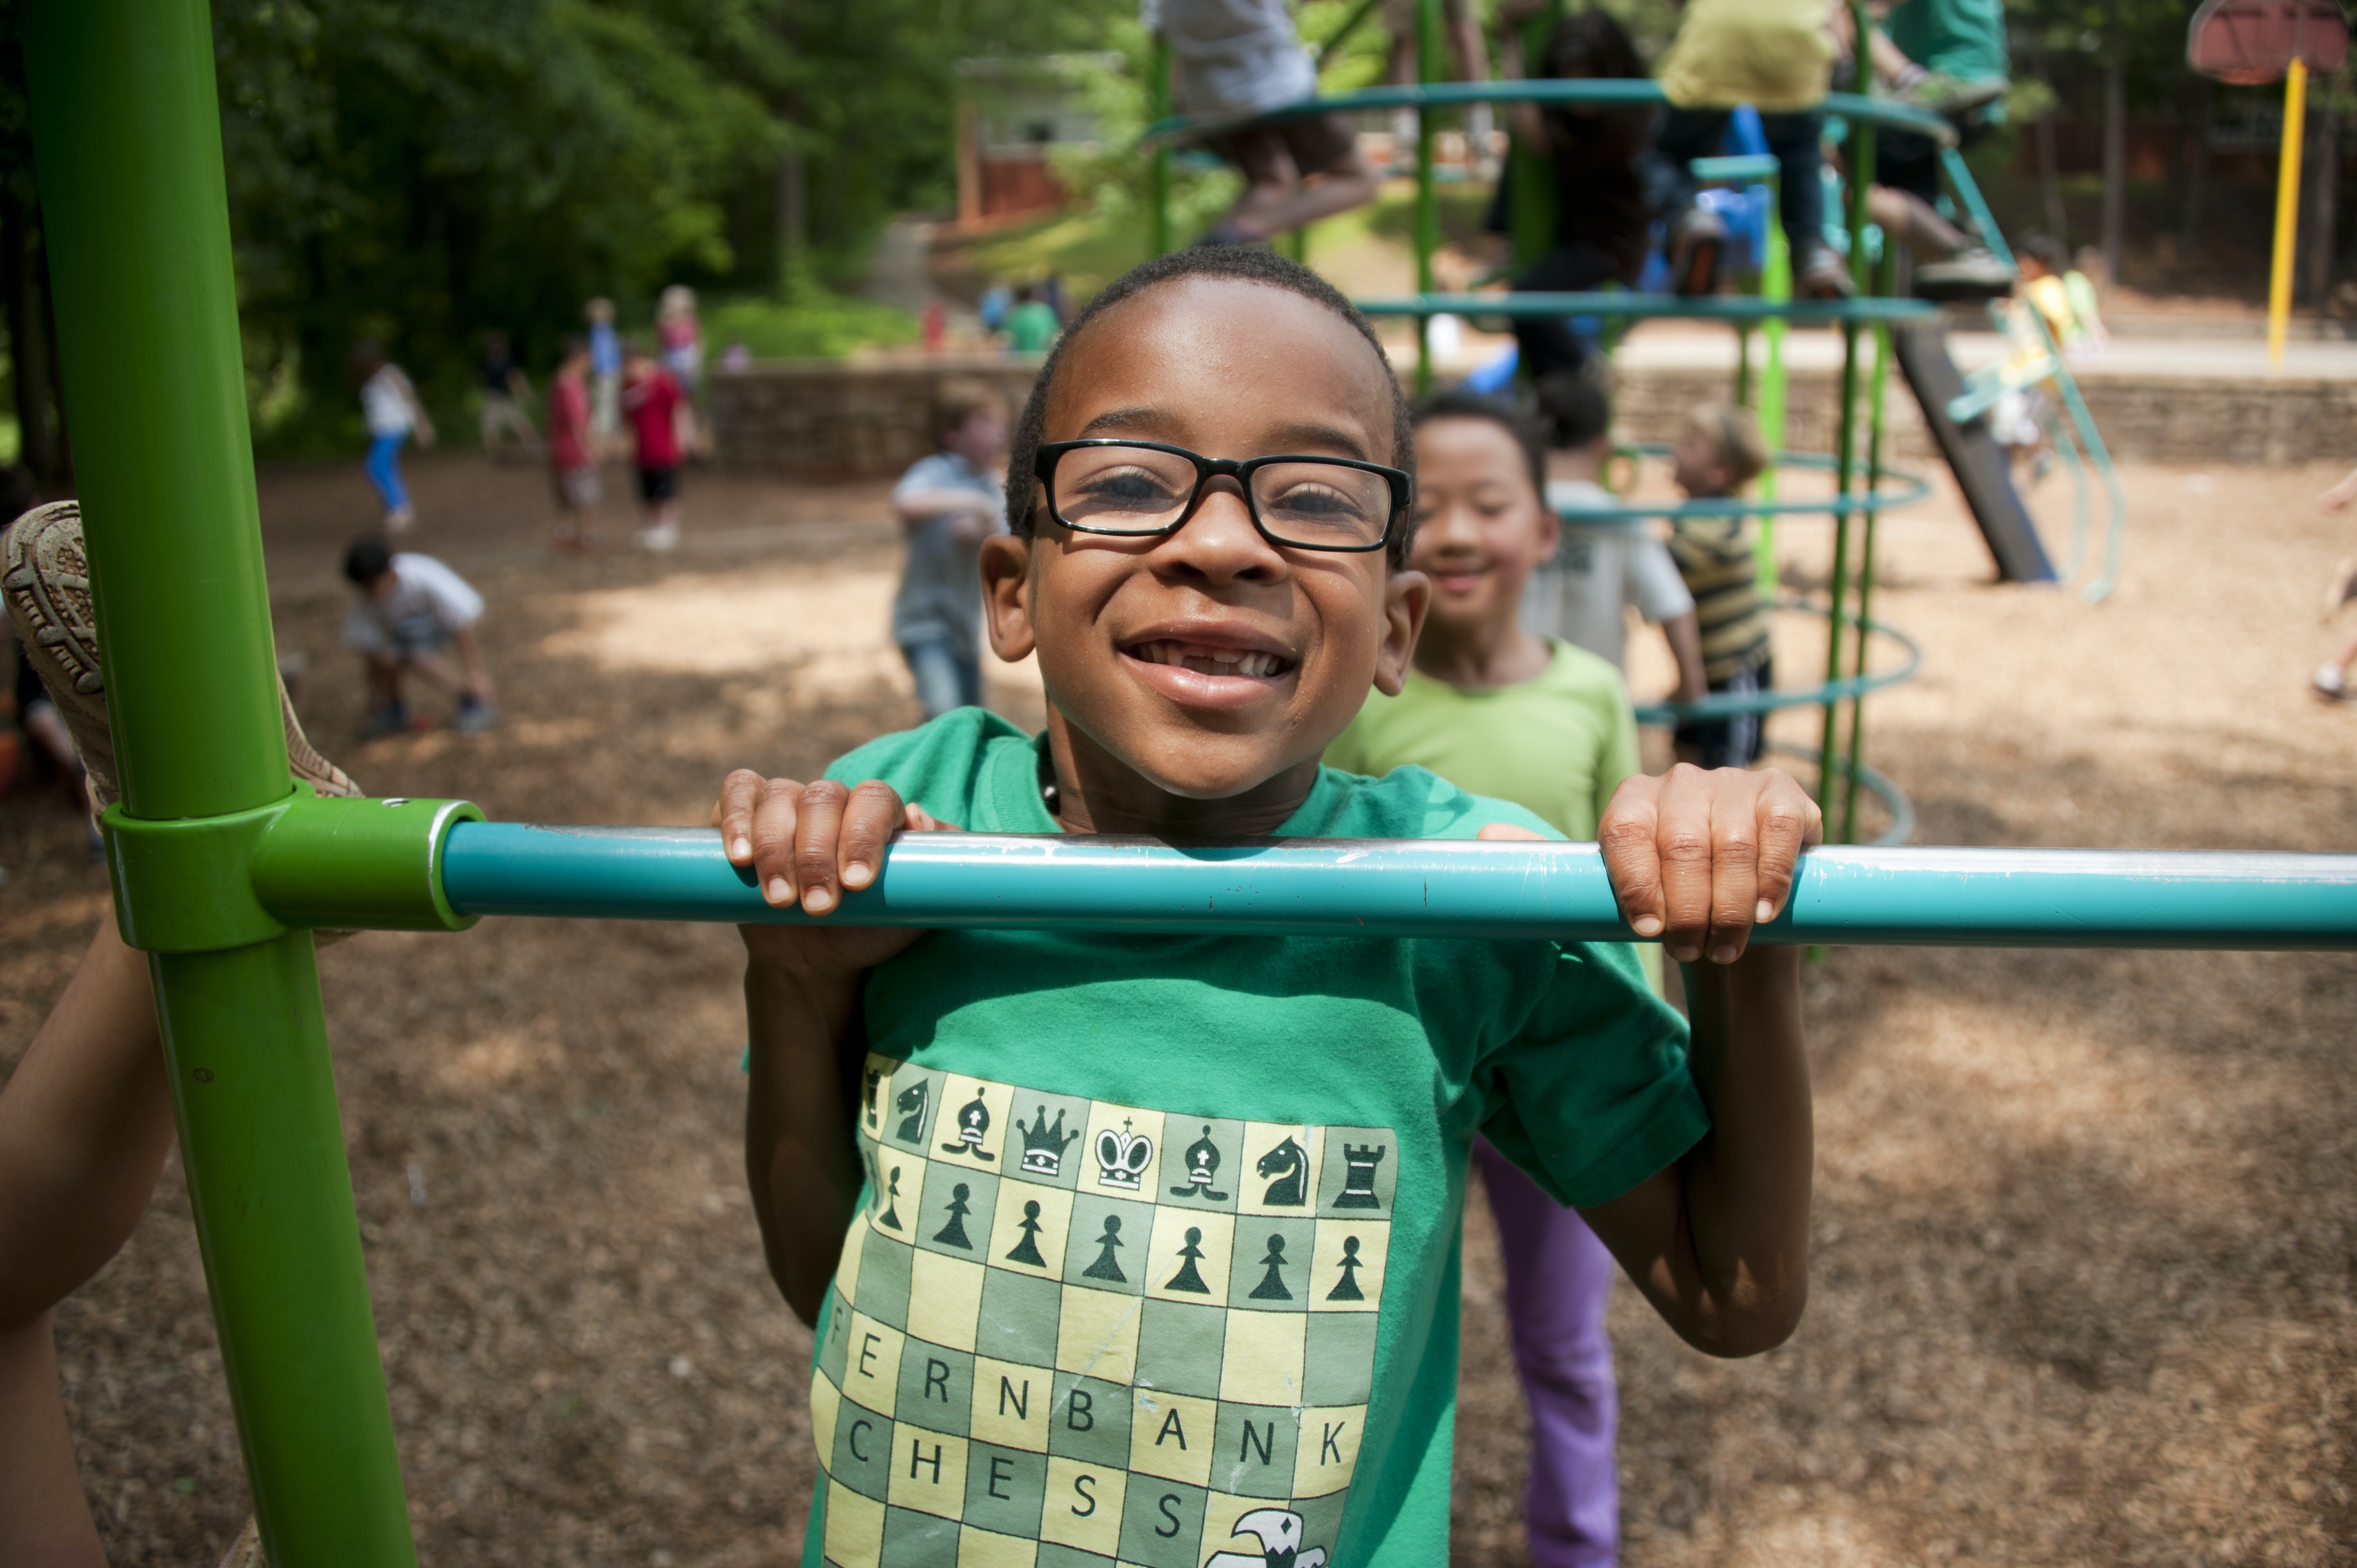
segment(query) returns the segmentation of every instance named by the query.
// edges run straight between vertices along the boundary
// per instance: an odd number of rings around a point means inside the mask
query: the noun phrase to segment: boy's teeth
[[[1197,673],[1266,677],[1276,674],[1282,662],[1276,656],[1265,652],[1228,650],[1195,650],[1184,644],[1168,640],[1141,643],[1135,650],[1136,656],[1146,661],[1181,667]]]

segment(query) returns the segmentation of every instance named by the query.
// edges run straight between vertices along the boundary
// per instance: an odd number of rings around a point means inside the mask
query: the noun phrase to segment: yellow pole
[[[2304,62],[2295,58],[2287,74],[2276,223],[2268,307],[2268,354],[2270,366],[2280,366],[2283,358],[2291,295],[2291,285],[2300,177],[2301,148],[2307,73]]]

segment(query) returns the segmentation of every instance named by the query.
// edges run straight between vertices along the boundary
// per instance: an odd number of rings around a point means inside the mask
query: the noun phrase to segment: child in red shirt
[[[577,546],[587,552],[602,547],[596,520],[601,493],[593,449],[591,397],[588,382],[590,354],[587,339],[576,335],[565,338],[559,367],[550,384],[547,403],[549,421],[547,445],[559,517],[552,531],[553,542],[560,549]]]
[[[683,456],[679,419],[687,399],[677,380],[646,353],[642,345],[633,343],[625,364],[622,404],[634,431],[639,487],[647,519],[637,532],[637,542],[645,550],[660,553],[675,549],[679,535],[677,518],[678,468]]]

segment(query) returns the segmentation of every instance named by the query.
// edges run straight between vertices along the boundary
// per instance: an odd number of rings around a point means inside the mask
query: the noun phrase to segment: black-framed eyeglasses
[[[1275,455],[1243,460],[1207,457],[1185,448],[1158,443],[1110,439],[1091,439],[1044,444],[1038,451],[1033,467],[1056,522],[1074,532],[1120,537],[1164,536],[1182,527],[1196,511],[1208,481],[1216,476],[1237,478],[1255,529],[1273,544],[1316,551],[1368,552],[1383,548],[1412,502],[1412,478],[1406,471],[1352,459],[1303,455]]]

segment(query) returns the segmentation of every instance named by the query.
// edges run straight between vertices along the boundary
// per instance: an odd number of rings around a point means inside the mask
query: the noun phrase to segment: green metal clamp
[[[447,831],[456,822],[484,820],[478,807],[460,800],[317,797],[298,783],[285,799],[266,807],[219,816],[163,821],[135,818],[113,805],[101,818],[121,931],[127,945],[155,952],[209,952],[247,946],[310,927],[456,931],[476,923],[451,908],[442,890],[441,855]]]

